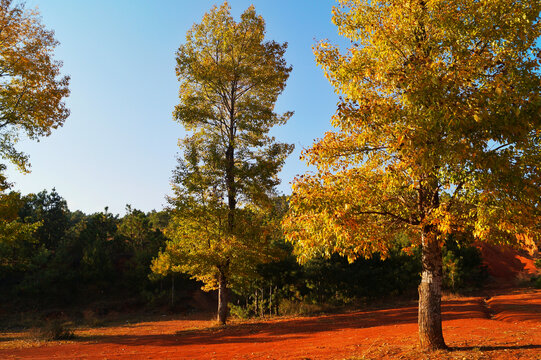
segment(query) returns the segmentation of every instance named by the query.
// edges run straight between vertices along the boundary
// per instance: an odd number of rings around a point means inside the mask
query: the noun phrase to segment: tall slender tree
[[[352,41],[352,47],[345,53],[323,40],[315,48],[316,59],[331,83],[342,96],[332,123],[337,129],[328,133],[303,153],[308,163],[317,166],[317,173],[301,176],[294,182],[289,214],[284,222],[288,239],[295,244],[297,254],[303,259],[318,253],[338,252],[352,259],[378,252],[385,256],[388,242],[399,233],[408,233],[422,249],[422,277],[419,289],[419,334],[421,347],[427,349],[445,348],[441,320],[442,243],[450,233],[470,230],[478,240],[520,245],[526,237],[540,241],[541,157],[541,101],[540,50],[537,42],[541,32],[540,14],[541,2],[528,0],[340,0],[333,12],[333,21],[341,33]]]
[[[264,260],[270,232],[264,229],[269,225],[261,211],[271,205],[270,198],[275,192],[275,186],[280,183],[277,175],[293,146],[277,142],[268,133],[273,126],[285,123],[293,113],[277,114],[274,109],[277,98],[284,88],[291,69],[286,63],[284,55],[287,45],[265,40],[265,22],[252,5],[242,14],[239,23],[231,17],[229,4],[225,3],[219,7],[215,7],[187,32],[185,43],[178,49],[176,70],[180,83],[180,104],[175,108],[174,116],[190,134],[179,143],[184,153],[174,174],[173,217],[167,233],[171,239],[166,250],[154,263],[154,270],[158,272],[169,269],[188,272],[205,283],[207,289],[219,288],[218,320],[224,324],[227,319],[228,289],[232,277],[241,274],[249,263]]]

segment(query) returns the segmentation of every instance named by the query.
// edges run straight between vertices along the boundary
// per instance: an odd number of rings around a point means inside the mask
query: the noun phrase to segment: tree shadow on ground
[[[470,351],[474,350],[485,351],[489,352],[492,351],[518,350],[541,349],[541,345],[529,344],[527,345],[512,345],[490,346],[476,346],[454,347],[448,347],[448,351],[452,352],[463,351]]]
[[[509,299],[507,296],[496,296],[487,301],[487,306],[492,316],[496,320],[514,322],[519,321],[523,322],[528,321],[541,322],[541,293],[538,289],[531,292],[523,294],[518,297]]]
[[[85,339],[95,341],[137,346],[147,345],[158,346],[171,346],[205,344],[247,343],[260,343],[305,338],[311,334],[349,329],[371,328],[380,326],[417,324],[417,306],[408,306],[399,308],[374,310],[370,311],[358,311],[349,313],[325,315],[311,317],[231,324],[226,326],[217,326],[204,329],[182,330],[174,334],[152,335],[114,335],[106,336],[95,335]],[[443,306],[444,320],[486,318],[480,298],[472,300],[458,300],[446,301]],[[79,339],[85,341],[84,337]]]

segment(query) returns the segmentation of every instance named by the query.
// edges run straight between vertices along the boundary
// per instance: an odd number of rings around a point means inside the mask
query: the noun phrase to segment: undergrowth
[[[45,322],[42,326],[36,329],[32,332],[34,337],[41,340],[51,341],[60,340],[70,340],[75,338],[73,327],[73,323],[59,319],[54,319]]]

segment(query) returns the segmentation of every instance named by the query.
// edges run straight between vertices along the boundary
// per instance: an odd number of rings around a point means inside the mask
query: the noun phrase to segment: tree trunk
[[[261,298],[260,307],[259,317],[264,317],[264,305],[265,307],[264,300],[264,288],[261,288],[260,290],[261,294]]]
[[[277,293],[278,289],[276,285],[274,290],[275,298],[274,304],[275,308],[275,315],[278,316],[279,316],[279,303],[280,299],[277,295]]]
[[[258,289],[255,289],[255,315],[258,316],[259,312],[259,302]]]
[[[272,304],[273,306],[272,297],[272,286],[273,285],[269,286],[269,315],[271,318],[272,314]]]
[[[441,317],[441,298],[442,276],[442,249],[437,238],[435,233],[428,227],[423,229],[422,240],[422,278],[419,290],[418,321],[420,346],[423,350],[430,350],[443,349],[447,348],[443,337]]]
[[[231,145],[229,145],[226,152],[226,169],[225,176],[227,191],[228,209],[229,207],[228,218],[228,229],[230,233],[233,233],[235,227],[235,223],[234,214],[236,207],[236,197],[235,176],[234,171],[235,173],[235,160],[234,147]]]
[[[174,273],[171,273],[171,305],[173,308],[174,302],[174,295],[175,291],[174,282]]]
[[[225,325],[227,321],[228,313],[228,303],[229,297],[227,285],[227,280],[226,276],[221,269],[219,272],[219,282],[218,305],[218,320],[221,324]]]

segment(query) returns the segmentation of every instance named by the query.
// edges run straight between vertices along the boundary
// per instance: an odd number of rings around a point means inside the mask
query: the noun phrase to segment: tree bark
[[[269,315],[271,318],[272,314],[272,305],[273,307],[272,297],[273,293],[272,292],[272,286],[273,285],[269,286]]]
[[[255,289],[255,315],[258,316],[259,312],[259,300],[258,289]]]
[[[227,277],[221,269],[219,272],[219,281],[218,304],[218,320],[222,325],[226,324],[228,316],[228,305],[229,295],[227,285]]]
[[[279,316],[279,304],[280,298],[276,295],[277,293],[277,287],[276,285],[274,289],[275,299],[274,303],[275,309],[275,315],[278,316]]]
[[[234,147],[230,144],[226,151],[226,181],[228,204],[229,211],[228,212],[228,230],[229,234],[233,234],[235,227],[235,221],[234,214],[236,206],[236,195],[234,179]],[[228,316],[228,307],[229,295],[227,285],[227,274],[228,272],[230,259],[228,258],[225,266],[219,268],[219,284],[218,307],[218,320],[222,325],[226,324]]]
[[[174,304],[174,295],[175,291],[174,282],[174,274],[172,271],[171,276],[172,280],[171,281],[171,306],[175,305]]]
[[[441,299],[442,277],[442,249],[436,235],[430,227],[424,227],[422,237],[422,278],[419,290],[418,320],[420,347],[425,350],[429,350],[446,349],[447,347],[443,338],[441,316]]]
[[[225,178],[227,190],[227,198],[228,202],[229,214],[228,221],[229,231],[234,231],[234,211],[236,208],[236,199],[235,176],[235,151],[234,146],[230,144],[226,151],[226,165]]]
[[[264,306],[265,308],[264,299],[264,288],[260,288],[261,295],[261,299],[260,308],[259,317],[264,317]]]

